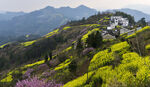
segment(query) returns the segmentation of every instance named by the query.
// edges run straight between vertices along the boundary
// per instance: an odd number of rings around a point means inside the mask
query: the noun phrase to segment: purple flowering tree
[[[28,78],[32,75],[30,74],[35,70],[33,69],[28,69],[23,76],[23,78],[29,77]]]

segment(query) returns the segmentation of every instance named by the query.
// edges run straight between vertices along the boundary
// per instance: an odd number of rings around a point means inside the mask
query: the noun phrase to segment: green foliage
[[[84,26],[92,28],[98,28],[102,25],[98,24],[84,24],[86,25],[81,25],[79,26]]]
[[[94,73],[96,74],[92,77],[91,81],[98,80],[101,78],[102,78],[102,83],[103,81],[102,87],[104,86],[105,87],[105,86],[108,82],[110,79],[111,78],[113,78],[116,74],[116,73],[112,68],[111,66],[105,66],[100,68]]]
[[[126,37],[126,39],[130,39],[136,37],[136,33],[134,33]]]
[[[130,47],[130,46],[126,41],[124,42],[120,42],[122,43],[115,44],[111,46],[111,51],[119,53],[119,55],[121,55],[128,52]]]
[[[95,28],[97,29],[94,29],[90,31],[81,38],[81,40],[86,46],[91,47],[97,47],[101,45],[102,43],[102,38],[99,28]],[[98,44],[98,42],[99,42],[99,43]]]
[[[147,26],[143,28],[130,35],[126,37],[126,39],[130,39],[136,37],[136,35],[137,35],[144,32],[149,31],[150,31],[150,26]]]
[[[69,71],[73,73],[75,73],[77,69],[77,62],[74,60],[73,59],[69,65]]]
[[[143,27],[145,27],[147,24],[145,20],[145,18],[142,18],[137,22],[138,26]]]
[[[106,42],[112,42],[116,39],[103,39],[104,44]]]
[[[97,69],[100,67],[108,65],[112,63],[115,58],[114,57],[112,52],[110,53],[109,54],[108,50],[103,50],[105,51],[101,51],[94,55],[94,56],[90,63],[89,70],[90,71]]]
[[[99,28],[95,28],[97,29],[94,29],[90,31],[86,34],[83,36],[81,40],[82,40],[82,42],[86,43],[86,41],[87,39],[90,34],[96,31],[100,31]]]
[[[8,75],[8,76],[0,81],[1,82],[11,82],[13,80],[12,75]]]
[[[72,21],[68,23],[68,24],[73,26],[78,25],[93,24],[97,24],[97,22],[101,19],[109,20],[109,18],[114,14],[112,13],[106,13],[104,12],[100,13],[100,12],[96,14],[89,17],[90,18],[85,19],[83,18],[82,20],[76,21]]]
[[[94,29],[95,28],[99,28],[100,26],[100,24],[94,24],[90,25],[90,28]]]
[[[109,20],[110,18],[105,16],[104,19]]]
[[[71,46],[67,48],[62,51],[63,53],[66,52],[70,51],[72,48],[72,46]]]
[[[66,87],[70,85],[74,85],[71,87],[95,87],[94,85],[98,86],[98,84],[95,83],[98,81],[103,84],[99,84],[99,86],[106,87],[104,86],[115,87],[123,87],[121,86],[130,87],[145,87],[149,86],[150,78],[149,79],[150,74],[150,70],[149,65],[150,67],[150,61],[149,57],[141,58],[138,54],[133,52],[129,52],[122,55],[122,59],[121,64],[114,68],[111,67],[113,66],[101,66],[99,69],[97,66],[97,70],[88,71],[90,72],[88,73],[94,72],[91,76],[90,74],[90,79],[87,80],[86,77],[86,75],[84,75],[72,81],[68,82],[65,86]],[[99,54],[95,54],[98,55],[104,55],[104,53],[100,52]],[[92,62],[95,57],[94,55],[94,58],[90,61]],[[98,62],[94,64],[98,64],[101,62]],[[99,61],[97,58],[95,61]],[[104,61],[106,60],[102,60],[100,61]],[[88,66],[91,67],[91,66],[92,65]],[[89,81],[89,83],[86,82]],[[101,58],[100,56],[99,59]],[[83,79],[84,77],[84,81]],[[76,83],[78,84],[75,84]]]
[[[63,28],[63,30],[67,30],[71,28],[70,26],[67,26]]]
[[[123,54],[122,58],[123,58],[122,62],[123,64],[132,62],[136,60],[141,59],[137,53],[125,53],[127,54]]]
[[[29,46],[36,42],[36,40],[32,40],[34,41],[30,41],[22,43],[20,44],[24,46]]]
[[[62,87],[82,87],[85,83],[86,85],[87,77],[87,73],[82,76],[74,80],[69,82]],[[93,76],[91,75],[95,72],[89,72],[88,75],[88,77]]]
[[[106,16],[102,18],[98,21],[100,23],[98,24],[104,25],[108,25],[110,22],[110,17]],[[104,27],[104,29],[105,29],[105,28]]]
[[[15,80],[13,79],[18,79],[20,78],[13,75],[20,75],[24,74],[24,71],[23,70],[21,71],[17,69],[16,69],[14,70],[13,70],[7,73],[6,77],[1,80],[0,81],[2,83],[9,83],[13,81]]]
[[[111,50],[114,51],[120,51],[124,49],[128,49],[130,47],[128,43],[126,42],[122,42],[111,46]]]
[[[116,27],[117,29],[121,29],[122,27],[118,25]]]
[[[83,45],[80,37],[76,42],[76,48],[77,50],[81,50],[83,47]]]
[[[146,48],[145,46],[146,50],[150,50],[150,44],[148,44],[147,46],[146,44]]]
[[[94,48],[98,47],[102,45],[102,36],[100,32],[98,31],[96,31],[88,35],[88,37],[86,41],[88,47],[94,47]]]
[[[56,67],[55,67],[54,71],[55,69],[55,71],[63,69],[70,66],[68,65],[71,63],[71,59],[67,59],[66,61],[60,64]]]
[[[115,59],[114,51],[115,52],[116,52],[120,55],[121,55],[128,52],[128,51],[130,47],[128,43],[126,42],[120,42],[122,43],[118,43],[116,44],[111,46],[111,51],[110,53],[108,49],[103,51],[101,51],[94,55],[94,56],[90,63],[89,70],[91,70],[89,71],[94,70],[100,67],[112,64],[112,63]]]
[[[46,60],[42,60],[31,64],[28,64],[22,67],[23,68],[29,68],[34,66],[37,65],[43,64],[45,61]]]
[[[0,48],[2,48],[11,43],[7,43],[2,45],[1,44]]]
[[[59,31],[59,29],[57,29],[51,32],[44,36],[47,38],[52,36],[53,35],[57,34]]]
[[[59,29],[53,31],[46,35],[45,36],[46,38],[43,38],[38,41],[37,39],[36,42],[32,41],[22,43],[23,46],[20,47],[20,49],[25,48],[26,53],[22,53],[18,52],[21,56],[17,56],[16,60],[18,59],[22,60],[23,63],[24,61],[23,57],[21,57],[22,55],[27,56],[27,62],[29,58],[38,58],[45,54],[46,54],[52,49],[54,49],[57,51],[54,51],[55,55],[56,61],[52,61],[51,63],[55,63],[53,67],[50,67],[50,69],[44,69],[40,71],[35,71],[39,69],[37,67],[45,62],[44,60],[39,61],[31,64],[24,65],[23,67],[19,67],[20,71],[16,69],[9,72],[8,74],[4,75],[0,82],[5,83],[14,82],[14,80],[17,80],[21,78],[15,77],[15,76],[24,74],[28,68],[34,68],[34,74],[38,76],[47,80],[51,80],[55,79],[57,83],[58,82],[61,82],[65,84],[64,87],[148,87],[150,84],[150,60],[149,56],[147,57],[142,57],[138,55],[138,54],[134,52],[130,52],[130,46],[126,41],[121,43],[119,39],[115,40],[111,39],[107,40],[102,40],[101,33],[99,28],[106,27],[99,24],[95,24],[95,22],[91,22],[94,24],[88,24],[90,20],[94,20],[92,19],[88,19],[88,23],[84,25],[76,26],[67,26],[62,29],[67,31],[69,32],[62,33],[64,32],[59,32]],[[72,45],[72,41],[76,41],[73,43],[77,43],[77,49],[82,48],[83,44],[86,48],[87,46],[91,47],[95,47],[94,51],[90,51],[91,56],[85,55],[87,56],[79,55],[85,52],[81,49],[79,53],[78,50],[74,49]],[[83,35],[84,36],[80,40],[79,42],[76,37],[79,36],[80,33],[82,29],[89,30],[87,34]],[[150,29],[149,25],[141,30],[138,31],[134,34],[135,36],[140,33],[144,31],[144,32]],[[103,22],[108,22],[110,15],[103,15],[104,19]],[[0,64],[5,66],[2,61],[7,62],[7,58],[6,56],[5,60],[0,60]],[[102,19],[100,16],[95,15],[96,21]],[[87,22],[87,20],[86,19],[82,19],[80,24],[84,24],[83,22]],[[104,47],[99,47],[101,46],[101,42],[106,43],[106,46],[104,43]],[[53,47],[53,43],[54,44],[58,44],[57,49],[55,49],[55,45]],[[49,76],[44,76],[45,72],[49,72],[45,74],[52,74]],[[63,50],[59,47],[63,47],[67,47],[67,48]],[[49,73],[50,70],[54,71],[53,74]],[[55,38],[47,38],[55,35]],[[146,48],[147,49],[149,49],[148,44]],[[46,55],[46,57],[45,56],[47,62],[48,60]],[[118,29],[121,26],[117,26]],[[127,35],[123,35],[124,38]],[[116,44],[114,44],[116,42],[120,42]],[[15,52],[11,54],[15,54],[17,52]],[[30,46],[28,47],[23,47],[25,46]],[[14,50],[11,50],[9,53]],[[87,60],[87,59],[91,59],[92,60]],[[125,15],[123,16],[127,16],[129,15]],[[93,58],[89,57],[93,56]],[[55,65],[56,63],[56,67],[54,67]],[[62,50],[61,52],[58,51]],[[5,55],[4,52],[3,55]]]

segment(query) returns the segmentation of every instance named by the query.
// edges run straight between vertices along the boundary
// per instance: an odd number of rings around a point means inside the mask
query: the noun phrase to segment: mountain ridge
[[[121,8],[123,9],[118,9],[108,10],[106,11],[111,12],[120,11],[131,15],[134,16],[135,20],[136,21],[137,21],[144,17],[145,19],[146,17],[146,21],[150,21],[150,15],[145,13],[144,12],[133,9],[127,8]]]
[[[133,4],[129,5],[123,7],[125,8],[128,8],[138,10],[148,14],[150,14],[150,10],[149,12],[150,6],[149,5],[139,4]]]
[[[26,14],[15,17],[12,18],[12,20],[2,21],[0,21],[0,37],[4,37],[4,36],[8,38],[8,40],[9,40],[8,36],[15,37],[16,37],[29,34],[37,34],[41,36],[45,34],[62,25],[68,22],[68,21],[81,19],[83,17],[87,17],[91,15],[92,15],[98,11],[91,9],[84,6],[80,6],[76,8],[65,7],[59,8],[55,8],[50,6],[46,6],[48,7],[42,8],[43,9],[32,11],[34,12],[26,13]],[[82,9],[81,11],[79,10]],[[2,39],[1,41],[3,41]]]

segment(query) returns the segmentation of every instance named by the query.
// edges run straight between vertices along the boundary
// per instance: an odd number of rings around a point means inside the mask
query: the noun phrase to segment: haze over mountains
[[[12,20],[7,20],[7,19],[3,21],[0,21],[0,38],[3,37],[1,38],[7,37],[8,39],[11,35],[11,37],[15,37],[30,34],[42,35],[46,34],[56,28],[66,23],[71,20],[76,20],[80,19],[84,17],[87,17],[96,13],[97,11],[95,10],[82,5],[76,8],[65,7],[59,8],[55,8],[48,6],[45,8],[28,13],[27,13],[23,15],[15,15],[17,16],[11,19]],[[2,41],[4,40],[0,39],[1,42],[4,42]],[[0,19],[4,18],[2,17],[0,16]],[[3,39],[6,40],[6,39],[7,38]],[[8,16],[7,14],[6,16]]]
[[[135,20],[136,21],[137,21],[144,17],[146,20],[146,21],[150,21],[150,15],[145,13],[141,11],[136,10],[127,8],[122,8],[124,9],[120,9],[108,10],[107,11],[111,12],[120,11],[131,15],[134,16]]]
[[[128,8],[138,10],[148,14],[150,14],[150,6],[149,5],[139,4],[130,4],[132,5],[128,5],[123,8]]]
[[[23,12],[3,12],[5,13],[0,13],[0,21],[3,21],[10,20],[14,17],[26,14]]]
[[[96,10],[92,9],[89,8],[84,6],[80,6],[76,8],[65,7],[59,8],[55,8],[48,6],[46,8],[31,12],[32,13],[27,13],[27,14],[15,17],[11,20],[9,21],[4,21],[0,22],[0,32],[1,30],[6,33],[4,34],[7,35],[7,31],[13,31],[10,33],[14,34],[13,33],[17,35],[32,34],[38,34],[43,35],[49,32],[53,29],[60,26],[61,25],[66,23],[67,21],[72,20],[77,20],[82,18],[83,17],[87,17],[91,15],[96,13]],[[3,34],[5,33],[1,33],[1,35]],[[9,27],[8,25],[9,23]],[[5,28],[5,32],[4,30]]]
[[[92,15],[98,13],[96,12],[99,12],[94,9],[92,9],[83,5],[80,6],[76,8],[72,8],[68,7],[55,8],[50,6],[45,7],[45,8],[28,13],[18,12],[6,12],[5,14],[3,13],[0,14],[0,43],[5,43],[11,41],[12,41],[16,38],[21,36],[30,35],[37,35],[41,36],[46,34],[56,28],[62,25],[67,23],[68,21],[72,20],[76,20],[80,19],[84,17],[88,17]],[[137,10],[129,9],[128,9],[124,8],[126,9],[121,9],[107,10],[111,12],[117,11],[121,11],[131,15],[134,16],[135,20],[137,21],[141,19],[143,17],[145,17],[147,21],[150,21],[150,15]]]

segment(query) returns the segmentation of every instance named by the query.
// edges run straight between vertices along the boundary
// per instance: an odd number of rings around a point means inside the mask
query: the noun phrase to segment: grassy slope
[[[122,87],[120,86],[127,87],[145,87],[149,85],[150,81],[149,76],[150,78],[150,63],[149,56],[142,57],[138,54],[134,52],[132,52],[130,44],[129,44],[125,41],[121,41],[111,40],[111,46],[110,44],[109,44],[107,48],[102,50],[98,49],[94,49],[97,51],[93,51],[92,54],[94,54],[93,58],[91,59],[90,64],[88,68],[88,73],[86,71],[81,75],[77,76],[70,72],[68,67],[72,60],[72,56],[73,47],[71,46],[66,46],[66,48],[62,48],[56,49],[56,51],[61,50],[60,53],[64,53],[68,52],[68,56],[70,53],[70,56],[63,62],[53,67],[49,68],[39,68],[43,65],[44,67],[44,60],[40,61],[35,62],[37,63],[29,64],[25,65],[12,70],[6,74],[3,75],[1,81],[3,84],[6,83],[15,83],[16,78],[17,79],[21,77],[20,76],[16,77],[13,76],[18,75],[22,74],[21,75],[21,76],[26,73],[28,69],[34,69],[34,71],[32,74],[32,76],[36,75],[40,77],[40,78],[44,78],[48,80],[50,80],[54,79],[58,82],[62,82],[64,83],[64,87],[93,87],[96,85],[106,87],[104,86],[115,87]],[[65,36],[73,34],[70,32],[74,32],[73,30],[71,31],[71,27],[65,27],[62,32],[66,32],[68,31],[70,33],[64,33],[67,35]],[[50,33],[46,35],[46,39],[54,34],[57,34],[58,30],[54,30],[56,31]],[[87,57],[83,57],[82,59],[78,60],[79,64],[84,62]],[[34,43],[27,42],[22,44],[25,46],[29,46],[33,44]],[[55,71],[54,75],[53,75],[48,76],[43,73],[52,73],[50,72]],[[148,28],[150,27],[146,27],[144,28],[138,32],[138,31],[135,33],[140,33],[144,30],[150,29]],[[134,38],[135,34],[131,35],[133,36],[124,37],[127,39]],[[110,42],[104,40],[104,43],[110,43]],[[93,26],[91,25],[81,25],[84,26]],[[73,41],[68,44],[70,44],[77,40],[73,40]],[[80,27],[82,28],[78,30],[81,31],[83,27]],[[89,31],[87,34],[92,30],[87,30]],[[148,45],[146,48],[149,49]],[[87,74],[88,74],[88,78],[87,79]],[[64,46],[65,44],[61,45]],[[80,72],[80,68],[79,71],[77,72]],[[83,38],[85,37],[84,35]]]

